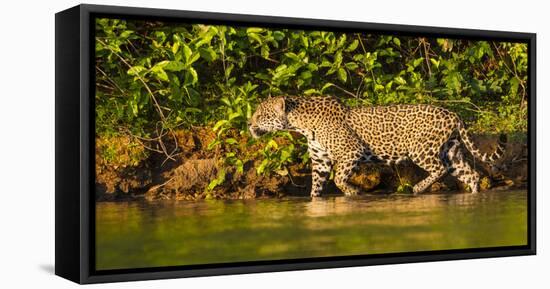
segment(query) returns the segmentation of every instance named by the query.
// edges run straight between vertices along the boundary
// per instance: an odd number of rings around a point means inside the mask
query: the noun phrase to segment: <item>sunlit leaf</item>
[[[345,69],[343,68],[339,68],[338,71],[338,77],[341,81],[345,83],[347,80],[347,73]]]

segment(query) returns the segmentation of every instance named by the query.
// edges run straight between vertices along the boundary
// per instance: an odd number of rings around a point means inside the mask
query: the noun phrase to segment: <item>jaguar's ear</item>
[[[285,98],[283,97],[277,97],[275,100],[274,104],[274,108],[277,113],[284,114],[285,112]]]

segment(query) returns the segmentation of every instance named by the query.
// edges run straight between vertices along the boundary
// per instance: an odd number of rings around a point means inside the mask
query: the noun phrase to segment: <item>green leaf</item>
[[[269,163],[269,161],[268,159],[264,159],[261,163],[256,169],[257,174],[260,175],[264,174],[266,167]]]
[[[140,66],[133,66],[126,72],[130,75],[138,75],[142,72],[148,69],[144,68],[146,67]]]
[[[430,58],[430,62],[437,68],[439,68],[440,61],[437,60],[433,58]]]
[[[312,73],[309,71],[304,71],[300,74],[300,78],[303,79],[308,79],[312,78]]]
[[[284,54],[286,57],[291,59],[296,62],[302,62],[302,59],[296,55],[297,54],[290,52],[288,52]]]
[[[158,62],[152,67],[152,69],[153,71],[157,69],[161,69],[165,67],[170,61],[166,60]]]
[[[387,91],[391,90],[393,83],[393,81],[389,81],[386,85],[385,87],[386,91]]]
[[[266,147],[267,148],[273,148],[277,149],[279,147],[277,143],[274,139],[270,139],[267,144]]]
[[[238,112],[233,112],[235,113],[231,113],[228,117],[228,118],[230,121],[241,116],[242,115]]]
[[[347,80],[347,73],[345,69],[343,68],[339,68],[338,71],[338,77],[341,81],[345,83]]]
[[[347,52],[353,52],[358,46],[359,42],[357,39],[353,41],[345,50]]]
[[[191,48],[190,48],[185,44],[183,44],[183,50],[184,58],[187,65],[189,62],[189,60],[193,52],[192,52]]]
[[[221,120],[217,122],[212,129],[213,131],[217,131],[220,127],[229,123],[229,121],[227,120]]]
[[[235,165],[237,173],[243,174],[244,172],[244,164],[242,160],[237,160],[235,163]]]
[[[193,52],[189,59],[188,60],[186,64],[189,65],[190,65],[196,61],[200,58],[200,53],[198,52]]]
[[[262,40],[260,36],[258,34],[254,33],[248,33],[248,37],[257,42],[259,43],[257,44],[262,44]]]
[[[518,92],[519,85],[520,81],[515,77],[511,79],[510,78],[509,84],[510,82],[510,92],[512,95],[516,95]]]
[[[215,139],[215,140],[208,144],[207,149],[207,150],[211,150],[216,146],[220,144],[222,142],[218,139]]]
[[[232,105],[231,101],[226,97],[222,97],[221,99],[220,97],[220,101],[224,104],[229,107],[233,106]]]
[[[318,70],[318,66],[316,64],[312,63],[308,63],[306,66],[307,69],[311,71],[316,71]]]
[[[226,176],[226,172],[225,169],[222,168],[218,173],[218,175],[215,179],[210,182],[207,188],[207,189],[211,191],[212,190],[216,187],[224,183],[225,181]]]
[[[273,34],[273,36],[276,41],[280,41],[284,39],[285,35],[283,32],[279,31],[274,31]]]
[[[337,47],[339,47],[339,48],[343,46],[345,44],[347,36],[346,38],[346,34],[342,34],[338,40]]]
[[[235,144],[239,142],[234,138],[227,138],[226,140],[225,138],[225,143],[228,144]]]
[[[416,59],[413,61],[413,66],[416,67],[425,59],[421,57]]]
[[[189,76],[190,74],[192,78],[191,80],[191,84],[193,84],[197,83],[198,79],[198,75],[196,71],[193,67],[190,67],[186,70],[189,72]]]
[[[287,161],[292,155],[292,151],[290,150],[283,150],[281,151],[280,160],[283,161]]]
[[[300,38],[303,46],[307,49],[309,46],[309,42],[308,37],[302,36]]]
[[[174,55],[175,54],[178,52],[180,45],[180,43],[178,42],[174,42],[173,46],[172,44],[172,49],[171,49]]]
[[[131,100],[130,104],[132,111],[133,115],[136,116],[138,115],[138,106],[136,102],[132,101]]]
[[[247,28],[246,32],[248,33],[246,34],[255,33],[260,33],[265,29],[261,28],[255,27],[249,27],[251,28]]]
[[[217,55],[215,51],[210,47],[206,47],[208,48],[200,48],[199,50],[200,56],[209,62],[213,61],[217,59]]]
[[[167,73],[161,68],[154,70],[154,73],[160,80],[165,81],[169,81],[169,79]]]
[[[404,85],[406,84],[406,80],[401,77],[402,76],[398,76],[394,78],[394,81],[400,85]]]
[[[123,31],[120,35],[120,38],[125,39],[126,39],[135,32],[131,30],[127,30]]]
[[[332,65],[332,63],[331,62],[327,60],[323,60],[320,65],[320,67],[331,67]]]
[[[260,53],[263,58],[265,59],[269,59],[269,54],[270,50],[268,46],[266,45],[262,45],[260,49]]]
[[[340,51],[336,53],[334,60],[334,65],[339,66],[341,63],[343,59],[343,56],[341,52]]]
[[[321,93],[324,93],[325,90],[332,86],[334,86],[334,84],[332,83],[326,83],[321,89]]]
[[[399,47],[401,46],[401,43],[399,38],[395,37],[393,37],[393,40],[392,38],[394,44]]]
[[[319,91],[316,89],[312,88],[307,90],[306,90],[302,93],[305,95],[319,94]]]
[[[185,68],[185,64],[179,61],[170,61],[169,63],[164,66],[164,70],[169,71],[177,72],[182,70]]]
[[[225,72],[225,76],[228,80],[234,67],[234,64],[232,63],[226,68]]]
[[[349,62],[345,64],[345,67],[350,70],[354,70],[358,68],[358,64],[354,62]]]
[[[250,119],[252,115],[252,108],[250,103],[247,103],[246,106],[246,119]]]

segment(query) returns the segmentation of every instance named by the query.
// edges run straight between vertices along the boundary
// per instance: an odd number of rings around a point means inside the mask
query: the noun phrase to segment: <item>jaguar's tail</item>
[[[461,138],[463,142],[467,149],[471,152],[473,156],[482,161],[491,164],[502,157],[506,148],[507,138],[506,134],[501,134],[499,138],[496,150],[492,154],[488,155],[487,153],[481,153],[477,147],[473,143],[465,127],[464,122],[460,121],[458,126],[458,130]]]

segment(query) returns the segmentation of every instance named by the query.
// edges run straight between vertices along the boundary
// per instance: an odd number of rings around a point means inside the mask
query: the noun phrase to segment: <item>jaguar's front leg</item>
[[[310,195],[313,197],[320,196],[326,183],[330,173],[332,167],[332,163],[327,154],[323,152],[316,150],[309,150],[310,157],[312,161],[312,186]]]

